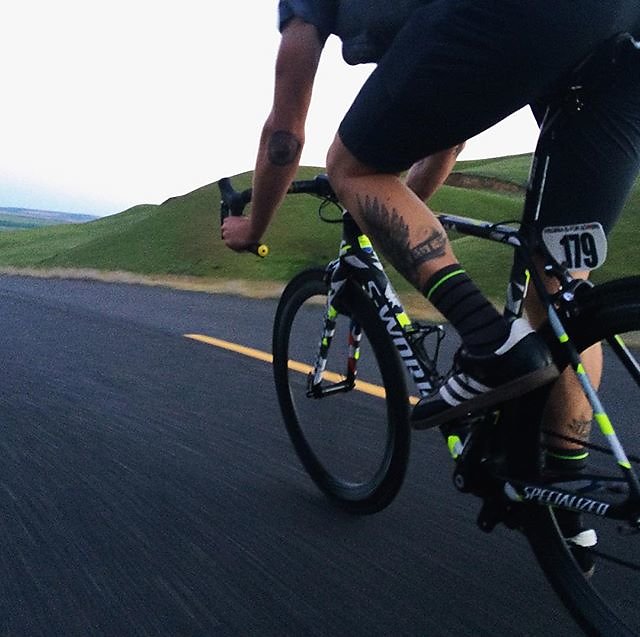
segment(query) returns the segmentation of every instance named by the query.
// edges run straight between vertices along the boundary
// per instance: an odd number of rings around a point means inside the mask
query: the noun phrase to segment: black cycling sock
[[[589,456],[589,452],[583,448],[573,449],[564,449],[551,446],[547,446],[545,456],[545,466],[547,470],[565,473],[578,473],[586,468]]]
[[[509,335],[509,327],[505,319],[485,297],[459,264],[453,264],[442,269],[431,276],[423,290],[424,295],[453,326],[457,331],[468,350],[475,355],[489,355],[505,343]]]

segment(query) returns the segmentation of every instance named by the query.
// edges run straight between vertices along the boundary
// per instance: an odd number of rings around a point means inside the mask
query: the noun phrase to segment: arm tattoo
[[[270,137],[268,143],[268,156],[270,163],[279,166],[285,166],[293,163],[296,159],[301,149],[302,144],[296,136],[289,132],[281,130],[273,133]]]
[[[376,198],[371,199],[367,196],[362,200],[358,195],[357,199],[360,211],[372,236],[384,254],[404,277],[415,286],[419,283],[417,268],[421,264],[444,255],[447,241],[445,234],[437,229],[430,229],[430,234],[427,239],[413,247],[410,246],[409,235],[409,227],[396,209],[390,210]]]

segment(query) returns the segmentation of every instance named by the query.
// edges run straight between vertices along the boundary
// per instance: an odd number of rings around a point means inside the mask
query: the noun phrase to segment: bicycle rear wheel
[[[581,514],[584,529],[593,529],[597,535],[597,544],[590,548],[577,548],[566,540],[566,523],[554,507],[532,506],[524,520],[525,532],[536,557],[552,586],[587,634],[622,637],[640,636],[640,529],[637,525],[585,513]],[[602,342],[605,363],[603,378],[599,394],[628,456],[637,471],[640,442],[640,391],[638,379],[640,352],[640,278],[634,277],[624,280],[614,281],[584,292],[579,298],[580,312],[565,325],[571,338],[581,351],[596,343]],[[620,503],[628,496],[628,490],[615,460],[607,451],[609,445],[593,430],[591,443],[601,443],[601,449],[591,448],[587,475],[607,475],[618,482],[592,497]],[[632,357],[626,363],[616,350],[621,338],[625,342]],[[594,568],[593,573],[588,573],[590,565]],[[638,371],[632,371],[634,364]]]
[[[348,365],[351,320],[360,326],[362,331],[356,387],[350,390],[330,392],[319,398],[309,394],[308,376],[316,360],[326,314],[327,285],[324,270],[315,269],[302,272],[291,281],[284,291],[276,313],[273,337],[274,371],[278,399],[289,436],[300,461],[319,489],[335,503],[353,513],[366,514],[380,511],[394,499],[403,482],[409,457],[410,439],[407,392],[404,367],[392,342],[371,301],[360,288],[349,282],[340,296],[340,313],[336,319],[336,329],[328,353],[325,380],[327,387],[339,387]]]

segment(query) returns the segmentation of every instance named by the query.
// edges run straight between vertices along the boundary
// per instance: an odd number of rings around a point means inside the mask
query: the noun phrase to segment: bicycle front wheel
[[[577,530],[567,531],[567,515],[551,506],[534,506],[526,517],[525,531],[537,559],[557,593],[587,633],[593,635],[628,637],[640,635],[640,526],[638,522],[617,520],[581,512],[582,546],[566,539]],[[617,434],[636,473],[639,469],[640,427],[640,277],[611,282],[586,291],[579,299],[579,313],[566,323],[568,333],[580,351],[597,343],[602,343],[604,359],[603,377],[599,393]],[[603,480],[600,492],[593,493],[588,484],[582,495],[621,504],[629,497],[630,489],[603,436],[593,430],[587,475],[608,478],[610,482]],[[543,426],[541,440],[550,439]]]
[[[397,351],[371,301],[360,288],[350,282],[340,295],[339,312],[330,346],[327,352],[322,393],[310,391],[309,376],[317,359],[327,312],[327,287],[324,270],[312,269],[301,273],[292,280],[284,291],[276,313],[273,337],[274,372],[276,389],[284,421],[293,446],[306,471],[321,491],[335,503],[353,513],[366,514],[380,511],[392,501],[402,485],[409,457],[410,432],[405,371]],[[354,388],[345,380],[350,359],[357,362],[357,378]],[[354,325],[360,340],[358,354],[353,355],[353,333]]]

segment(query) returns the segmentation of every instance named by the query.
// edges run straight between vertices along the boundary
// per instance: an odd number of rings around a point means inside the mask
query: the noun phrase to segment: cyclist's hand
[[[227,247],[235,251],[240,252],[244,251],[257,244],[259,240],[252,232],[250,220],[248,217],[240,216],[229,216],[224,221],[221,228],[221,235],[224,242]]]

